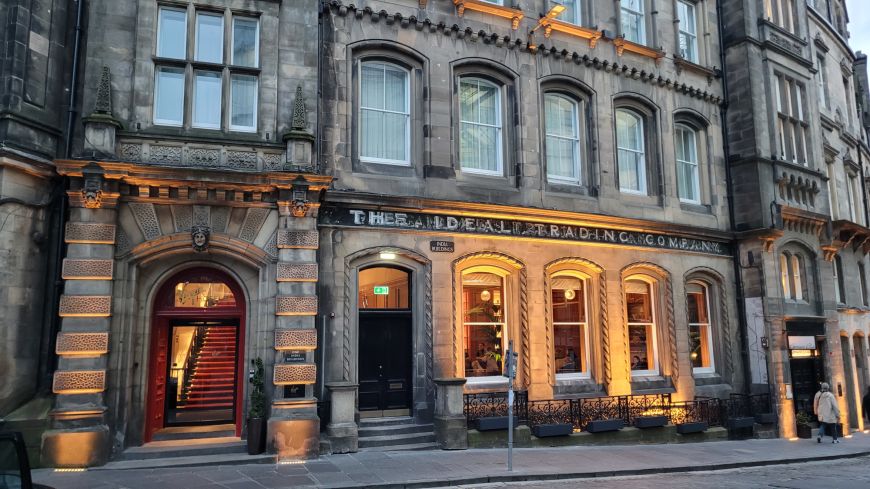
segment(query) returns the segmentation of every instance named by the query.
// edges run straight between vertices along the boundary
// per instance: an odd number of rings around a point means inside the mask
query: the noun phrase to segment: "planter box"
[[[498,416],[496,417],[490,417],[478,418],[476,421],[476,429],[479,431],[508,430],[508,416]]]
[[[595,420],[591,421],[587,424],[586,431],[592,433],[596,433],[612,431],[618,431],[624,427],[624,421],[621,419],[611,419],[607,420]]]
[[[796,426],[797,430],[797,434],[798,438],[804,439],[808,439],[812,438],[812,426],[804,424],[799,424]]]
[[[635,427],[642,429],[649,428],[662,427],[668,424],[668,417],[663,415],[657,416],[642,416],[634,418],[634,423]]]
[[[727,420],[728,429],[733,430],[747,428],[752,428],[755,423],[755,417],[734,417]]]
[[[772,424],[776,423],[777,418],[775,413],[763,413],[755,415],[755,422],[759,424]]]
[[[688,423],[677,424],[677,434],[686,434],[699,433],[703,432],[707,430],[708,426],[706,422],[692,422]]]
[[[536,437],[541,438],[545,437],[566,436],[573,433],[573,425],[569,423],[557,423],[553,424],[543,424],[532,426],[532,434]]]

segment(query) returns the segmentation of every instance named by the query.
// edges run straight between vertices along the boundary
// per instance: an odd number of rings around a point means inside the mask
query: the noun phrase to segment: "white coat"
[[[820,422],[829,423],[839,423],[840,412],[836,397],[829,391],[820,394],[818,401],[817,415]]]

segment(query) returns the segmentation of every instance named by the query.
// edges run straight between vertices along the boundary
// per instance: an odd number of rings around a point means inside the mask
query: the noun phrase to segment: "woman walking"
[[[832,443],[839,443],[837,429],[837,425],[840,415],[839,407],[836,399],[830,391],[830,387],[828,383],[821,383],[820,390],[816,395],[814,401],[815,411],[820,423],[820,427],[817,442],[821,443],[822,438],[827,432],[831,435],[833,439]]]

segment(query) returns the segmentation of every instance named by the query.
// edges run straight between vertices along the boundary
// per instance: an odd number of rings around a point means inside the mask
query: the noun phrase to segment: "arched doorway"
[[[359,409],[361,417],[398,416],[409,416],[413,391],[412,374],[412,335],[413,331],[411,293],[411,273],[403,268],[382,265],[360,269],[358,276],[359,348]]]
[[[156,295],[153,312],[145,441],[150,441],[156,432],[167,427],[234,424],[236,437],[241,434],[241,418],[244,359],[245,297],[237,282],[222,271],[203,267],[184,270],[167,280]]]

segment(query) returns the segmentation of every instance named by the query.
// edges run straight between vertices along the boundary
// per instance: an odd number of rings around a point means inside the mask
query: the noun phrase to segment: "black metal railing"
[[[519,423],[534,426],[544,424],[572,424],[576,430],[584,430],[590,420],[622,419],[626,425],[632,425],[637,418],[645,416],[666,416],[671,424],[681,424],[695,422],[705,422],[710,426],[724,426],[729,418],[740,417],[751,417],[757,414],[770,413],[770,400],[767,394],[751,395],[734,394],[725,399],[699,397],[692,400],[673,402],[670,394],[617,396],[530,401],[526,392],[516,392],[513,409]],[[507,392],[464,394],[464,411],[469,427],[473,426],[476,420],[481,418],[507,415]]]

